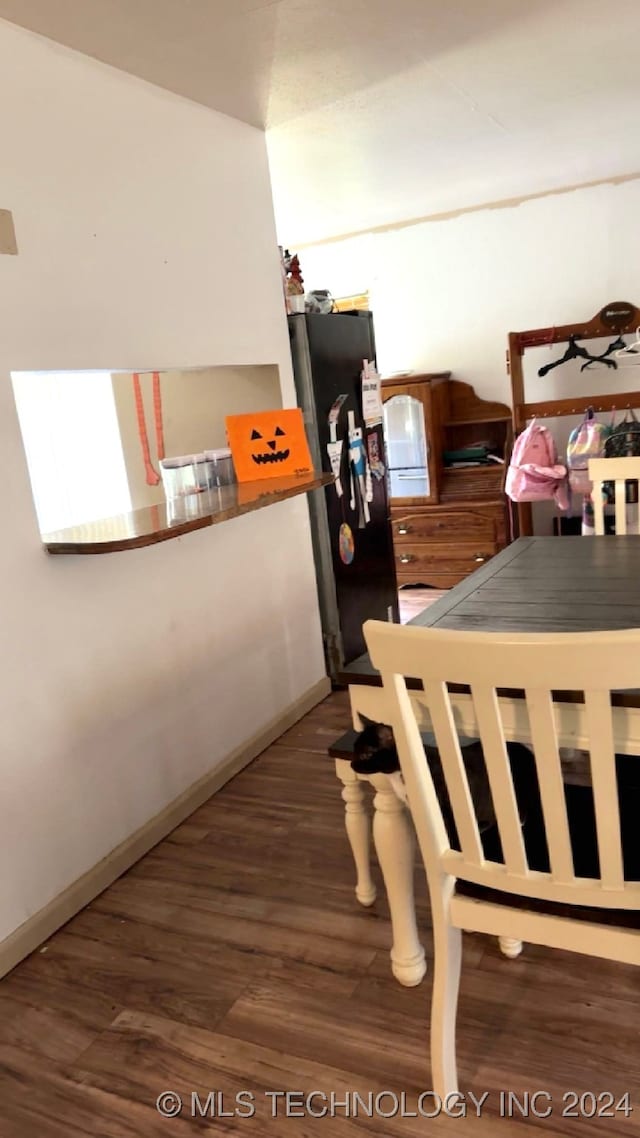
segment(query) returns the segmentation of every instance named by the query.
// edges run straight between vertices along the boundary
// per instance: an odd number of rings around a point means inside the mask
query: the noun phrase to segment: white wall
[[[532,200],[515,208],[488,210],[300,250],[301,266],[306,289],[329,288],[335,297],[368,290],[374,317],[379,367],[383,375],[399,369],[428,370],[450,369],[456,377],[472,383],[481,397],[511,402],[505,359],[508,332],[582,321],[596,314],[608,301],[625,300],[640,306],[640,180]],[[613,372],[600,368],[581,373],[579,365],[560,368],[540,380],[537,368],[563,354],[557,347],[525,354],[526,393],[529,399],[640,388],[640,369]],[[575,419],[550,422],[562,452]],[[600,352],[607,342],[596,341]]]
[[[49,557],[42,551],[10,381],[10,370],[85,368],[173,368],[218,364],[270,363],[279,365],[285,406],[295,403],[263,134],[0,22],[0,132],[2,139],[2,207],[13,209],[20,255],[0,257],[0,450],[3,466],[3,532],[0,580],[2,823],[0,830],[0,938],[5,936],[317,682],[324,673],[306,505],[304,497],[155,547],[98,557]]]
[[[604,186],[530,201],[514,208],[479,211],[445,221],[431,222],[345,241],[301,249],[300,260],[306,289],[329,288],[336,297],[370,289],[379,360],[383,373],[403,368],[428,369],[448,368],[477,387],[478,393],[487,398],[508,399],[509,388],[504,359],[509,331],[583,320],[614,299],[627,299],[640,305],[640,230],[636,222],[640,205],[640,180],[616,186]]]

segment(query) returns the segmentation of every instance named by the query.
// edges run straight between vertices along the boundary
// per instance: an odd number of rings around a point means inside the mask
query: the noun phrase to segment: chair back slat
[[[506,866],[510,873],[524,875],[528,870],[518,808],[504,732],[495,689],[487,684],[472,684],[472,696],[500,838]]]
[[[574,868],[555,719],[551,694],[547,689],[529,689],[526,693],[526,702],[543,814],[553,880],[566,884],[574,880]]]
[[[605,536],[605,525],[604,504],[601,489],[601,483],[594,482],[594,487],[592,496],[594,519],[594,530],[596,536]]]
[[[624,884],[619,805],[611,707],[608,693],[601,691],[585,691],[585,708],[590,744],[591,781],[593,789],[600,870],[600,878],[604,887],[610,889],[622,889]]]
[[[444,683],[425,680],[423,682],[451,805],[465,861],[479,865],[484,860],[478,825],[454,720],[448,692]]]
[[[626,507],[626,485],[624,479],[615,479],[615,527],[616,535],[627,535]]]
[[[416,810],[424,821],[424,826],[417,826],[417,835],[421,850],[425,859],[443,855],[451,847],[430,768],[426,760],[422,738],[403,676],[396,674],[389,678],[388,689],[400,713],[393,729],[406,785]]]

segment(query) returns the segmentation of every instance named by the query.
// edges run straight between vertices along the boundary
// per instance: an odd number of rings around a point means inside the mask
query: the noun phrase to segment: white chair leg
[[[391,954],[392,975],[402,984],[410,987],[418,985],[424,977],[426,970],[424,950],[419,942],[416,924],[414,893],[414,861],[415,845],[413,827],[406,809],[395,793],[392,785],[386,775],[374,775],[369,779],[375,788],[373,831],[375,847],[385,884],[391,916],[393,943]]]
[[[501,952],[507,957],[511,959],[517,958],[523,952],[523,941],[514,938],[503,936],[498,937]]]
[[[434,919],[434,967],[431,1021],[431,1072],[433,1089],[443,1101],[447,1095],[458,1092],[456,1052],[456,1019],[462,952],[462,939],[460,930],[449,925],[445,919]]]
[[[365,800],[363,785],[347,760],[336,759],[336,774],[343,784],[342,797],[345,803],[345,826],[354,859],[357,880],[355,890],[357,900],[364,906],[371,906],[376,900],[376,888],[371,875],[370,855],[371,823]]]

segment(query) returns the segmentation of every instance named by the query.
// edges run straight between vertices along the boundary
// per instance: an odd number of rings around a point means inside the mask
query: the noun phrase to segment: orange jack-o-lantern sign
[[[228,440],[238,481],[250,481],[267,478],[302,475],[311,472],[313,468],[300,407],[286,410],[260,412],[226,417],[226,423]]]

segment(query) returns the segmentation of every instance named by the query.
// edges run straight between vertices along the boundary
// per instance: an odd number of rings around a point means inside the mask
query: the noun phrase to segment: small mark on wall
[[[6,209],[0,209],[0,254],[17,255],[18,251],[12,212]]]

